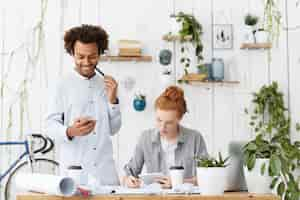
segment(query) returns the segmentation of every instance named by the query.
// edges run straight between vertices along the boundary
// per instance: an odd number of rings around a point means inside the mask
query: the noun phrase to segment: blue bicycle
[[[15,200],[16,194],[18,191],[15,186],[15,182],[14,178],[17,173],[26,173],[30,172],[54,174],[58,174],[58,169],[59,163],[51,159],[35,157],[37,153],[45,154],[49,152],[53,149],[54,145],[53,141],[48,137],[44,136],[40,134],[32,134],[27,136],[25,141],[18,141],[0,142],[0,145],[11,146],[20,145],[24,146],[25,150],[8,168],[4,173],[0,174],[0,184],[7,176],[7,181],[4,188],[4,200]],[[35,148],[38,143],[39,143],[37,150]]]

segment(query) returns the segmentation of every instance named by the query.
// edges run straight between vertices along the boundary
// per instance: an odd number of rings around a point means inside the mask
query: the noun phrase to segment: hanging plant
[[[188,69],[190,66],[191,59],[186,55],[189,51],[188,44],[191,43],[195,49],[194,51],[197,59],[197,64],[204,59],[202,54],[203,50],[203,45],[201,39],[202,34],[203,34],[202,30],[202,26],[193,15],[182,13],[184,12],[180,12],[176,15],[171,15],[171,17],[175,17],[177,22],[181,24],[181,28],[178,33],[180,37],[181,47],[181,52],[183,55],[180,60],[180,62],[184,67],[184,74],[187,75],[188,73]],[[179,82],[181,82],[180,79]]]
[[[146,105],[146,95],[145,95],[141,93],[136,93],[133,101],[133,106],[136,111],[143,111],[145,109]]]
[[[268,34],[268,41],[271,43],[275,42],[274,41],[278,42],[278,40],[280,33],[281,20],[282,18],[281,13],[277,4],[277,0],[263,0],[264,6],[264,15],[263,28]]]

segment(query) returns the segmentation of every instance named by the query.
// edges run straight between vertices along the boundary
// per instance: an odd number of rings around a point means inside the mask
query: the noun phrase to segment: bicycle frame
[[[30,155],[29,144],[28,140],[26,140],[22,142],[16,142],[12,141],[8,142],[0,142],[0,146],[4,146],[17,145],[24,145],[25,147],[25,152],[20,155],[18,159],[15,160],[3,174],[0,174],[0,183],[14,168],[25,156]]]

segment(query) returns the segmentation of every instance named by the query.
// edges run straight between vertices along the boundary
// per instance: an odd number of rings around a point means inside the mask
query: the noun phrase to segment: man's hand
[[[118,84],[113,78],[113,77],[105,75],[104,77],[105,89],[106,89],[108,98],[110,103],[112,104],[116,103],[117,99],[117,92]]]
[[[166,176],[164,177],[159,177],[155,178],[155,182],[158,182],[161,186],[162,188],[167,189],[172,187],[171,181],[170,177]]]
[[[96,121],[88,117],[81,117],[76,119],[75,119],[74,123],[69,127],[68,126],[67,132],[67,136],[72,137],[79,136],[83,136],[88,134],[92,132],[95,127]]]

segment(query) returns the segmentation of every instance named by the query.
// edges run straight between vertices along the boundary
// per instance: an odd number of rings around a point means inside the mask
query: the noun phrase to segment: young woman
[[[207,151],[205,142],[202,136],[198,131],[186,128],[180,125],[181,120],[187,109],[183,90],[175,86],[170,86],[155,100],[156,122],[156,128],[145,130],[141,135],[136,146],[134,154],[128,164],[126,164],[124,168],[126,175],[123,179],[123,182],[126,186],[134,188],[139,187],[141,182],[137,177],[141,172],[145,164],[147,173],[161,172],[166,176],[155,179],[162,185],[163,188],[171,188],[171,180],[169,176],[169,168],[172,166],[184,166],[184,182],[196,184],[196,166],[195,157],[207,157]]]

